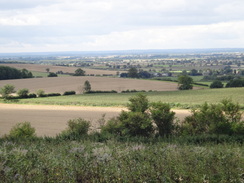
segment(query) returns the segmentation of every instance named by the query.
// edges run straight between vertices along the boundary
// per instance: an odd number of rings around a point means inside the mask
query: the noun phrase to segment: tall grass
[[[1,139],[0,144],[0,172],[1,182],[92,182],[185,182],[189,183],[194,182],[244,182],[243,172],[244,174],[244,146],[239,145],[234,143],[230,144],[209,144],[199,145],[180,143],[169,143],[162,141],[151,143],[145,143],[139,140],[132,142],[122,142],[111,139],[105,142],[98,142],[89,140],[77,141],[60,141],[56,139],[45,138],[33,141],[8,141]]]

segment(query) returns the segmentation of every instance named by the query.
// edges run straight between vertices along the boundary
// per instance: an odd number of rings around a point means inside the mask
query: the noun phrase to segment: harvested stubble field
[[[109,119],[118,115],[122,110],[126,110],[125,108],[105,107],[88,107],[66,106],[59,106],[37,105],[29,105],[7,104],[0,104],[0,127],[1,125],[0,132],[0,136],[5,135],[3,134],[8,134],[11,128],[18,123],[26,121],[30,122],[33,127],[35,127],[38,136],[54,136],[67,128],[67,121],[71,119],[82,118],[88,120],[92,122],[92,129],[97,129],[99,126],[99,118],[100,120],[105,113],[105,119]],[[189,115],[189,111],[185,110],[175,110],[177,116],[181,121],[187,115]]]
[[[40,89],[44,90],[47,93],[57,92],[62,94],[66,91],[74,90],[78,93],[81,93],[85,81],[87,80],[91,83],[92,90],[100,90],[104,91],[115,90],[119,92],[129,89],[130,90],[144,90],[149,91],[147,90],[168,91],[173,91],[177,90],[177,84],[168,82],[159,81],[143,80],[135,79],[113,78],[101,77],[83,76],[78,77],[63,77],[41,78],[22,79],[12,80],[0,80],[0,88],[7,84],[10,84],[15,86],[17,90],[25,88],[29,89],[30,92],[35,92]]]
[[[30,64],[0,64],[1,65],[17,68],[15,69],[24,69],[24,68],[30,71],[41,72],[47,73],[46,69],[49,68],[50,70],[50,72],[54,72],[63,71],[65,73],[74,73],[77,68],[78,67],[72,67],[58,66],[48,65]],[[85,72],[86,70],[86,74],[92,74],[96,75],[109,74],[116,75],[116,71],[102,70],[92,69],[82,68]]]

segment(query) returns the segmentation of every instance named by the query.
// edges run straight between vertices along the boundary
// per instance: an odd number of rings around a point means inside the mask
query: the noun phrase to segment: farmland
[[[146,94],[150,101],[154,102],[158,101],[170,103],[175,107],[182,108],[187,108],[191,107],[195,105],[201,105],[204,101],[210,103],[217,103],[226,98],[231,98],[234,102],[238,102],[242,107],[244,104],[244,88],[226,88],[222,89],[205,89],[199,90],[177,91],[148,92]],[[130,93],[120,93],[116,94],[89,94],[81,95],[65,96],[44,98],[26,99],[22,99],[17,103],[28,104],[38,104],[61,105],[67,105],[90,106],[125,106],[127,103],[129,98],[136,94]]]
[[[2,136],[9,133],[10,129],[15,125],[20,122],[29,121],[36,130],[37,136],[49,136],[54,137],[62,131],[66,129],[68,120],[76,118],[82,118],[88,120],[92,122],[92,129],[96,130],[99,126],[98,122],[102,117],[105,113],[105,120],[118,116],[121,111],[127,109],[119,107],[94,107],[62,106],[38,105],[29,105],[7,104],[0,104],[1,116],[0,122],[1,126],[0,132],[0,136]],[[185,110],[173,110],[176,112],[177,116],[182,121],[186,115],[189,115],[189,111]]]
[[[89,94],[53,97],[49,97],[29,99],[21,99],[16,102],[20,105],[12,104],[0,104],[1,114],[1,118],[0,122],[5,127],[1,129],[0,134],[2,135],[8,133],[12,126],[19,122],[28,121],[35,127],[39,136],[47,135],[48,136],[54,136],[59,133],[67,127],[67,120],[81,117],[92,122],[94,127],[98,126],[97,121],[101,118],[103,114],[106,114],[106,119],[117,116],[121,110],[125,107],[130,97],[136,95],[129,93],[118,93],[116,94]],[[188,110],[175,110],[177,116],[182,122],[183,118],[191,113],[189,108],[200,106],[205,101],[209,103],[217,103],[226,98],[231,98],[234,102],[238,102],[243,109],[244,105],[243,97],[244,89],[242,88],[230,88],[228,89],[194,90],[190,91],[148,92],[147,95],[150,102],[155,102],[160,101],[170,103],[173,108],[187,108]],[[27,104],[29,105],[22,105]],[[88,107],[93,106],[95,107]]]
[[[46,69],[48,68],[50,72],[56,72],[61,71],[65,73],[74,73],[77,68],[75,67],[67,67],[61,66],[49,65],[31,64],[8,64],[4,63],[6,64],[0,64],[1,65],[12,67],[19,69],[24,69],[24,68],[31,71],[39,72],[43,73],[47,73]],[[105,74],[110,75],[108,74],[116,75],[116,71],[102,70],[93,69],[85,68],[86,74],[102,75]]]
[[[52,92],[56,92],[63,93],[66,91],[74,90],[78,93],[82,93],[82,89],[85,81],[88,80],[91,84],[92,90],[100,90],[104,91],[115,90],[119,92],[126,90],[134,90],[132,89],[140,90],[144,90],[149,91],[147,90],[166,91],[173,91],[177,90],[177,83],[164,82],[156,81],[145,80],[131,79],[118,78],[96,77],[87,76],[83,77],[65,77],[43,78],[39,78],[10,80],[0,80],[0,88],[7,84],[11,84],[15,86],[17,90],[24,88],[30,89],[30,92],[35,92],[40,89],[41,89],[48,93]]]
[[[190,75],[195,82],[210,85],[215,79],[219,79],[225,84],[232,79],[242,78],[243,62],[243,55],[237,54],[212,54],[162,56],[157,55],[137,56],[124,55],[107,57],[87,57],[79,58],[59,57],[47,60],[40,58],[30,64],[21,57],[21,64],[14,61],[10,64],[3,60],[3,64],[20,69],[25,68],[32,72],[35,78],[28,79],[0,80],[0,88],[8,84],[14,85],[16,91],[26,88],[32,93],[36,93],[40,88],[47,93],[58,93],[62,94],[66,91],[75,91],[76,95],[50,97],[25,98],[16,98],[9,100],[0,99],[0,122],[1,126],[0,133],[0,180],[6,182],[243,182],[244,164],[243,134],[244,130],[243,122],[232,123],[241,113],[235,111],[230,119],[230,113],[223,112],[224,105],[219,103],[224,99],[231,99],[228,110],[240,109],[236,103],[244,110],[244,87],[211,89],[206,86],[194,86],[193,90],[178,90],[177,75]],[[176,113],[169,136],[159,134],[160,127],[156,122],[151,109],[156,106],[150,102],[170,103],[171,110]],[[146,112],[133,111],[126,107],[131,97],[139,96],[135,93],[121,93],[127,90],[144,90],[150,105]],[[115,90],[119,93],[91,93],[81,94],[86,80],[90,82],[93,91],[108,91]],[[149,136],[145,137],[143,133],[139,133],[134,136],[128,133],[133,129],[145,130],[149,122],[154,124]],[[185,121],[185,117],[191,115],[190,109],[200,107],[205,101],[214,105],[205,105],[203,113],[199,113]],[[78,67],[86,71],[86,76],[71,76]],[[30,122],[31,127],[26,128],[15,127],[21,122]],[[132,68],[136,69],[135,79],[125,74]],[[31,130],[33,126],[35,134],[29,137],[25,136],[25,131]],[[47,78],[49,72],[57,73],[59,77]],[[92,126],[87,128],[88,133],[77,131],[85,129],[87,121]],[[122,116],[121,110],[127,111]],[[79,123],[73,123],[79,118]],[[163,125],[171,126],[168,122]],[[61,70],[65,74],[59,74]],[[153,108],[158,112],[164,112]],[[190,126],[192,121],[194,126]]]

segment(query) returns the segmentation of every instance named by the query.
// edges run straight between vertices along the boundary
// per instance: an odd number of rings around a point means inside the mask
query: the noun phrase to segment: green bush
[[[15,92],[14,89],[16,88],[12,85],[7,84],[2,88],[0,88],[0,93],[2,96],[2,98],[7,99],[7,100],[11,98],[11,95],[9,95]]]
[[[223,86],[224,86],[222,82],[218,80],[214,81],[213,81],[210,86],[210,88],[223,88]]]
[[[58,75],[56,73],[52,72],[50,72],[47,77],[58,77]]]
[[[158,102],[156,103],[152,103],[150,108],[151,116],[157,126],[158,130],[160,136],[167,136],[172,134],[174,127],[175,112],[171,111],[170,110],[170,105],[165,103]]]
[[[135,136],[151,136],[154,131],[154,130],[150,116],[146,113],[138,112],[127,112],[123,111],[119,116],[118,119],[120,120],[121,124],[122,131],[122,135]]]
[[[40,89],[39,90],[38,89],[36,93],[38,97],[45,97],[45,93],[44,90]]]
[[[118,92],[114,90],[108,91],[95,90],[90,90],[89,92],[85,92],[83,93],[88,94],[101,93],[118,93]]]
[[[47,97],[57,96],[61,96],[61,94],[59,93],[49,93],[48,92]]]
[[[17,93],[20,98],[28,98],[28,96],[29,90],[25,88],[23,89],[18,90],[18,92]]]
[[[147,95],[145,95],[141,93],[137,94],[136,96],[129,98],[130,103],[128,104],[127,105],[128,109],[133,112],[139,112],[144,113],[147,109],[148,111],[149,106],[149,102],[146,96]]]
[[[205,103],[201,106],[199,110],[192,110],[192,115],[186,117],[183,123],[182,129],[184,133],[193,135],[202,134],[241,134],[242,130],[243,122],[241,122],[241,117],[242,113],[240,112],[240,108],[239,104],[235,104],[230,100],[225,99],[219,104],[209,104]],[[240,131],[237,130],[237,127],[240,127]]]
[[[22,122],[24,123],[19,123],[14,126],[10,131],[9,137],[14,138],[24,138],[24,139],[36,137],[35,130],[36,129],[30,126],[32,125],[28,122]]]
[[[232,79],[234,80],[230,80],[226,85],[226,88],[233,87],[244,87],[244,79]]]
[[[135,90],[124,90],[120,92],[123,93],[129,93],[142,92],[147,92],[144,90],[137,90],[133,89]]]
[[[63,95],[75,95],[77,93],[74,91],[65,91]]]
[[[240,110],[240,105],[238,103],[234,103],[230,100],[229,99],[225,99],[221,101],[222,108],[224,113],[225,113],[225,116],[229,122],[233,123],[236,122],[240,122],[242,114],[242,112]]]
[[[87,121],[81,118],[76,118],[78,119],[73,119],[68,121],[68,126],[67,130],[63,131],[58,137],[60,137],[66,139],[73,139],[73,140],[81,138],[83,136],[87,135],[90,127],[91,126],[91,122],[89,121]]]
[[[38,96],[34,93],[30,93],[28,96],[28,98],[36,98]]]
[[[111,118],[110,121],[109,119],[105,125],[101,126],[101,134],[107,133],[117,135],[121,135],[122,129],[121,123],[120,122],[118,118]]]

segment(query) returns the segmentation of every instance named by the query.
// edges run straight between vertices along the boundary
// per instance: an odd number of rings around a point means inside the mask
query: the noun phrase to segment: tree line
[[[33,78],[33,74],[29,71],[26,69],[18,70],[18,69],[6,66],[0,66],[0,80],[16,79],[27,78]]]

